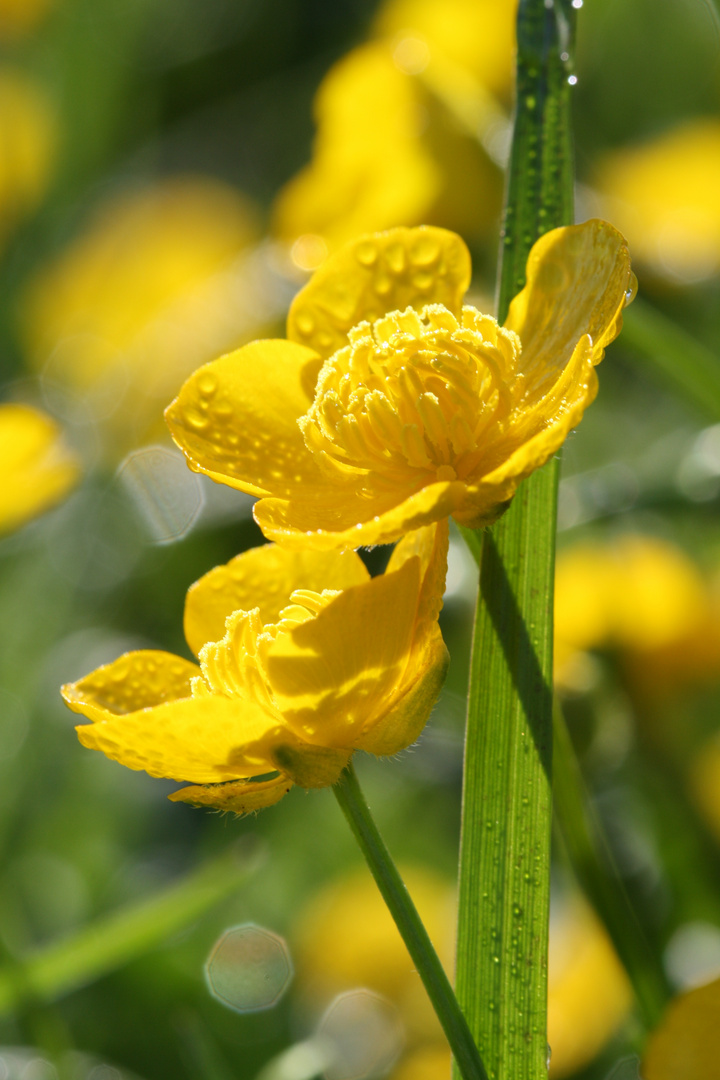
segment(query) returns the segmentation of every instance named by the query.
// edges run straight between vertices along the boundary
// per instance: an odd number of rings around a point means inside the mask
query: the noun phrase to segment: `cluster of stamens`
[[[327,466],[346,475],[371,472],[392,476],[418,470],[436,480],[466,479],[482,460],[491,428],[495,436],[505,429],[518,389],[517,362],[521,346],[518,337],[472,307],[464,307],[460,321],[443,305],[428,305],[420,315],[411,308],[390,313],[373,324],[364,321],[349,332],[349,345],[335,353],[322,367],[312,409],[299,421],[307,447]]]
[[[275,623],[263,624],[259,610],[237,611],[227,619],[225,636],[220,641],[207,643],[200,652],[202,675],[193,679],[193,695],[198,696],[215,693],[231,696],[245,696],[249,693],[268,710],[273,711],[275,707],[271,688],[268,683],[263,664],[263,654],[281,633],[287,633],[316,616],[339,592],[325,589],[321,594],[311,590],[296,590],[290,596],[288,605],[282,609]]]

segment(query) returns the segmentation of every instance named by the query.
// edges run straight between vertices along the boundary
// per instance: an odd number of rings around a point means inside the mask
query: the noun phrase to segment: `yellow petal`
[[[429,718],[445,679],[449,662],[449,655],[438,626],[435,624],[427,635],[421,647],[414,648],[406,673],[404,683],[406,690],[404,694],[388,713],[377,722],[370,725],[355,741],[356,748],[378,755],[392,755],[412,744],[417,740]]]
[[[587,333],[591,339],[594,363],[600,363],[605,346],[617,336],[622,324],[621,313],[626,301],[626,294],[635,286],[627,246],[621,234],[605,221],[592,220],[580,225],[560,228],[544,234],[533,246],[527,263],[527,285],[511,303],[506,327],[518,333],[522,342],[521,367],[527,378],[527,393],[553,382],[571,358],[578,342]]]
[[[192,651],[197,655],[206,642],[218,641],[225,635],[225,621],[234,611],[259,608],[261,621],[265,623],[275,623],[282,608],[286,606],[293,590],[304,589],[321,592],[325,589],[340,590],[367,580],[369,575],[361,559],[353,552],[319,552],[311,550],[290,551],[271,544],[246,551],[226,564],[215,568],[190,587],[186,598],[184,622],[185,636]]]
[[[275,699],[286,722],[305,740],[326,746],[351,747],[362,729],[387,713],[402,693],[404,677],[413,641],[420,583],[420,559],[411,557],[397,572],[377,577],[362,585],[348,589],[333,600],[314,618],[286,633],[280,634],[266,649],[263,659]]]
[[[310,407],[311,399],[303,381],[309,369],[313,372],[312,384],[319,368],[318,358],[311,350],[295,343],[281,340],[256,341],[198,369],[184,384],[178,396],[166,410],[166,419],[173,438],[185,455],[191,468],[223,483],[253,495],[283,495],[300,486],[317,483],[320,477],[316,463],[305,444],[296,420]]]
[[[399,225],[414,225],[426,220],[440,189],[441,179],[437,166],[417,129],[418,81],[402,72],[394,60],[392,47],[386,42],[370,42],[350,51],[328,71],[315,97],[314,110],[318,132],[313,145],[313,160],[282,189],[273,208],[273,232],[292,245],[291,258],[301,267],[314,270],[327,255],[362,234]]]
[[[239,814],[246,814],[277,803],[293,786],[286,776],[281,775],[268,781],[252,782],[242,780],[208,785],[187,787],[173,793],[167,797],[174,802],[183,802],[196,806],[206,806]]]
[[[418,623],[435,623],[441,610],[445,586],[449,540],[448,518],[444,518],[435,524],[418,529],[405,535],[396,546],[392,554],[385,572],[391,573],[397,570],[410,558],[415,555],[420,558],[422,582],[418,606]]]
[[[197,665],[175,655],[156,650],[143,650],[125,654],[110,664],[101,667],[77,682],[63,686],[61,691],[64,699],[71,709],[93,720],[103,720],[111,716],[119,716],[191,696],[191,679],[201,674]]]
[[[38,410],[21,404],[2,404],[0,408],[0,472],[3,478],[0,490],[0,534],[17,528],[44,511],[64,497],[79,479],[79,464],[77,459],[63,444],[58,426],[51,418]]]
[[[408,532],[449,516],[462,504],[466,493],[466,484],[460,481],[445,481],[431,484],[404,499],[401,492],[379,492],[376,499],[363,498],[358,492],[335,493],[331,487],[323,501],[303,502],[299,500],[263,499],[253,508],[256,521],[266,536],[294,549],[309,546],[321,550],[346,549],[393,542]],[[374,510],[374,516],[367,517]]]
[[[279,728],[277,718],[249,699],[209,695],[181,699],[119,716],[108,713],[94,724],[80,726],[76,729],[81,743],[132,769],[147,771],[150,775],[203,784],[273,772],[276,768],[272,756],[274,745],[292,740],[292,734]]]
[[[460,524],[469,528],[482,528],[495,522],[507,508],[518,487],[521,480],[545,464],[562,445],[570,432],[580,421],[585,410],[595,397],[597,390],[597,379],[594,369],[590,368],[587,383],[580,381],[574,390],[578,397],[564,404],[556,421],[543,428],[507,456],[504,462],[473,485],[468,485],[464,504],[451,515]]]
[[[720,979],[679,996],[671,1003],[660,1026],[650,1037],[642,1064],[642,1076],[648,1080],[716,1080],[720,1075],[720,1026],[717,1021],[720,1014]]]
[[[441,303],[459,315],[463,296],[470,282],[471,269],[469,252],[460,237],[446,230],[425,226],[415,228],[400,227],[383,232],[367,234],[350,243],[326,260],[292,302],[288,317],[287,335],[289,339],[309,346],[322,356],[327,357],[346,344],[348,330],[364,320],[373,321],[387,312],[412,306],[419,311],[428,303]]]

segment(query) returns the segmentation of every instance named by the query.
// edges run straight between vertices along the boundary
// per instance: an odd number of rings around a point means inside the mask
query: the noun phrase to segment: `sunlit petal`
[[[627,245],[622,235],[605,221],[593,220],[577,226],[566,227],[548,232],[535,243],[528,260],[526,286],[511,303],[505,326],[516,332],[522,341],[521,366],[527,380],[527,393],[531,394],[554,380],[569,361],[579,340],[587,334],[591,340],[594,364],[601,361],[604,348],[619,334],[622,324],[621,313],[634,286]]]
[[[185,636],[192,651],[197,655],[206,642],[217,641],[224,636],[226,619],[236,610],[258,608],[263,623],[275,622],[292,592],[301,588],[320,592],[324,589],[340,590],[367,580],[369,575],[361,559],[353,552],[301,550],[295,551],[271,545],[247,550],[226,564],[215,568],[190,587],[186,599],[184,621]]]
[[[309,368],[317,371],[319,364],[315,353],[301,345],[283,340],[254,342],[199,369],[183,386],[179,395],[166,411],[166,419],[174,440],[185,454],[191,468],[253,495],[286,494],[298,485],[318,482],[318,467],[305,445],[296,419],[309,408],[310,400],[303,381]]]
[[[200,674],[199,666],[172,654],[153,650],[144,650],[124,654],[111,663],[101,667],[79,681],[62,687],[62,694],[67,704],[76,712],[98,721],[126,714],[191,696],[191,680]]]
[[[401,227],[360,237],[327,259],[295,298],[290,308],[287,331],[289,339],[309,346],[322,356],[327,357],[347,343],[348,330],[364,320],[372,322],[387,312],[412,307],[419,311],[428,303],[441,303],[457,314],[471,277],[470,256],[464,243],[457,235],[446,230],[422,226],[414,229]]]

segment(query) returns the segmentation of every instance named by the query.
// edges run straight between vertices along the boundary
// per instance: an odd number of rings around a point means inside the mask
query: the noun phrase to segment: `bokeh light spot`
[[[357,989],[340,994],[331,1003],[318,1025],[317,1035],[327,1046],[330,1063],[323,1074],[326,1080],[355,1080],[384,1074],[400,1054],[404,1043],[404,1031],[398,1011],[390,1001],[375,992],[365,989]]]
[[[214,997],[236,1012],[248,1013],[271,1008],[282,998],[292,979],[293,967],[288,947],[283,938],[269,930],[250,922],[225,931],[213,947],[205,966],[207,984]]]
[[[195,522],[203,506],[203,492],[199,477],[188,469],[183,457],[178,453],[160,446],[149,446],[130,453],[121,464],[118,473],[121,482],[128,493],[153,540],[159,544],[167,544],[178,540],[187,534]]]

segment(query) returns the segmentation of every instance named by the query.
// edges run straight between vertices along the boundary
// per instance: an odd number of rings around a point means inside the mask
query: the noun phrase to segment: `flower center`
[[[295,590],[289,598],[289,604],[280,612],[277,623],[262,624],[258,608],[248,612],[239,610],[227,618],[225,636],[220,641],[207,643],[200,652],[202,676],[194,681],[193,692],[196,697],[211,692],[228,696],[251,696],[270,712],[277,711],[265,670],[264,659],[267,649],[280,634],[291,632],[294,628],[315,617],[339,592],[325,589],[321,594],[310,590]]]
[[[472,307],[464,307],[460,321],[442,305],[428,305],[420,315],[411,308],[392,312],[373,324],[364,321],[349,332],[350,344],[330,357],[321,370],[313,406],[299,421],[307,447],[320,457],[321,463],[346,476],[370,471],[393,477],[422,471],[424,480],[452,480],[466,477],[482,457],[489,427],[504,429],[515,398],[520,341],[518,337]]]

